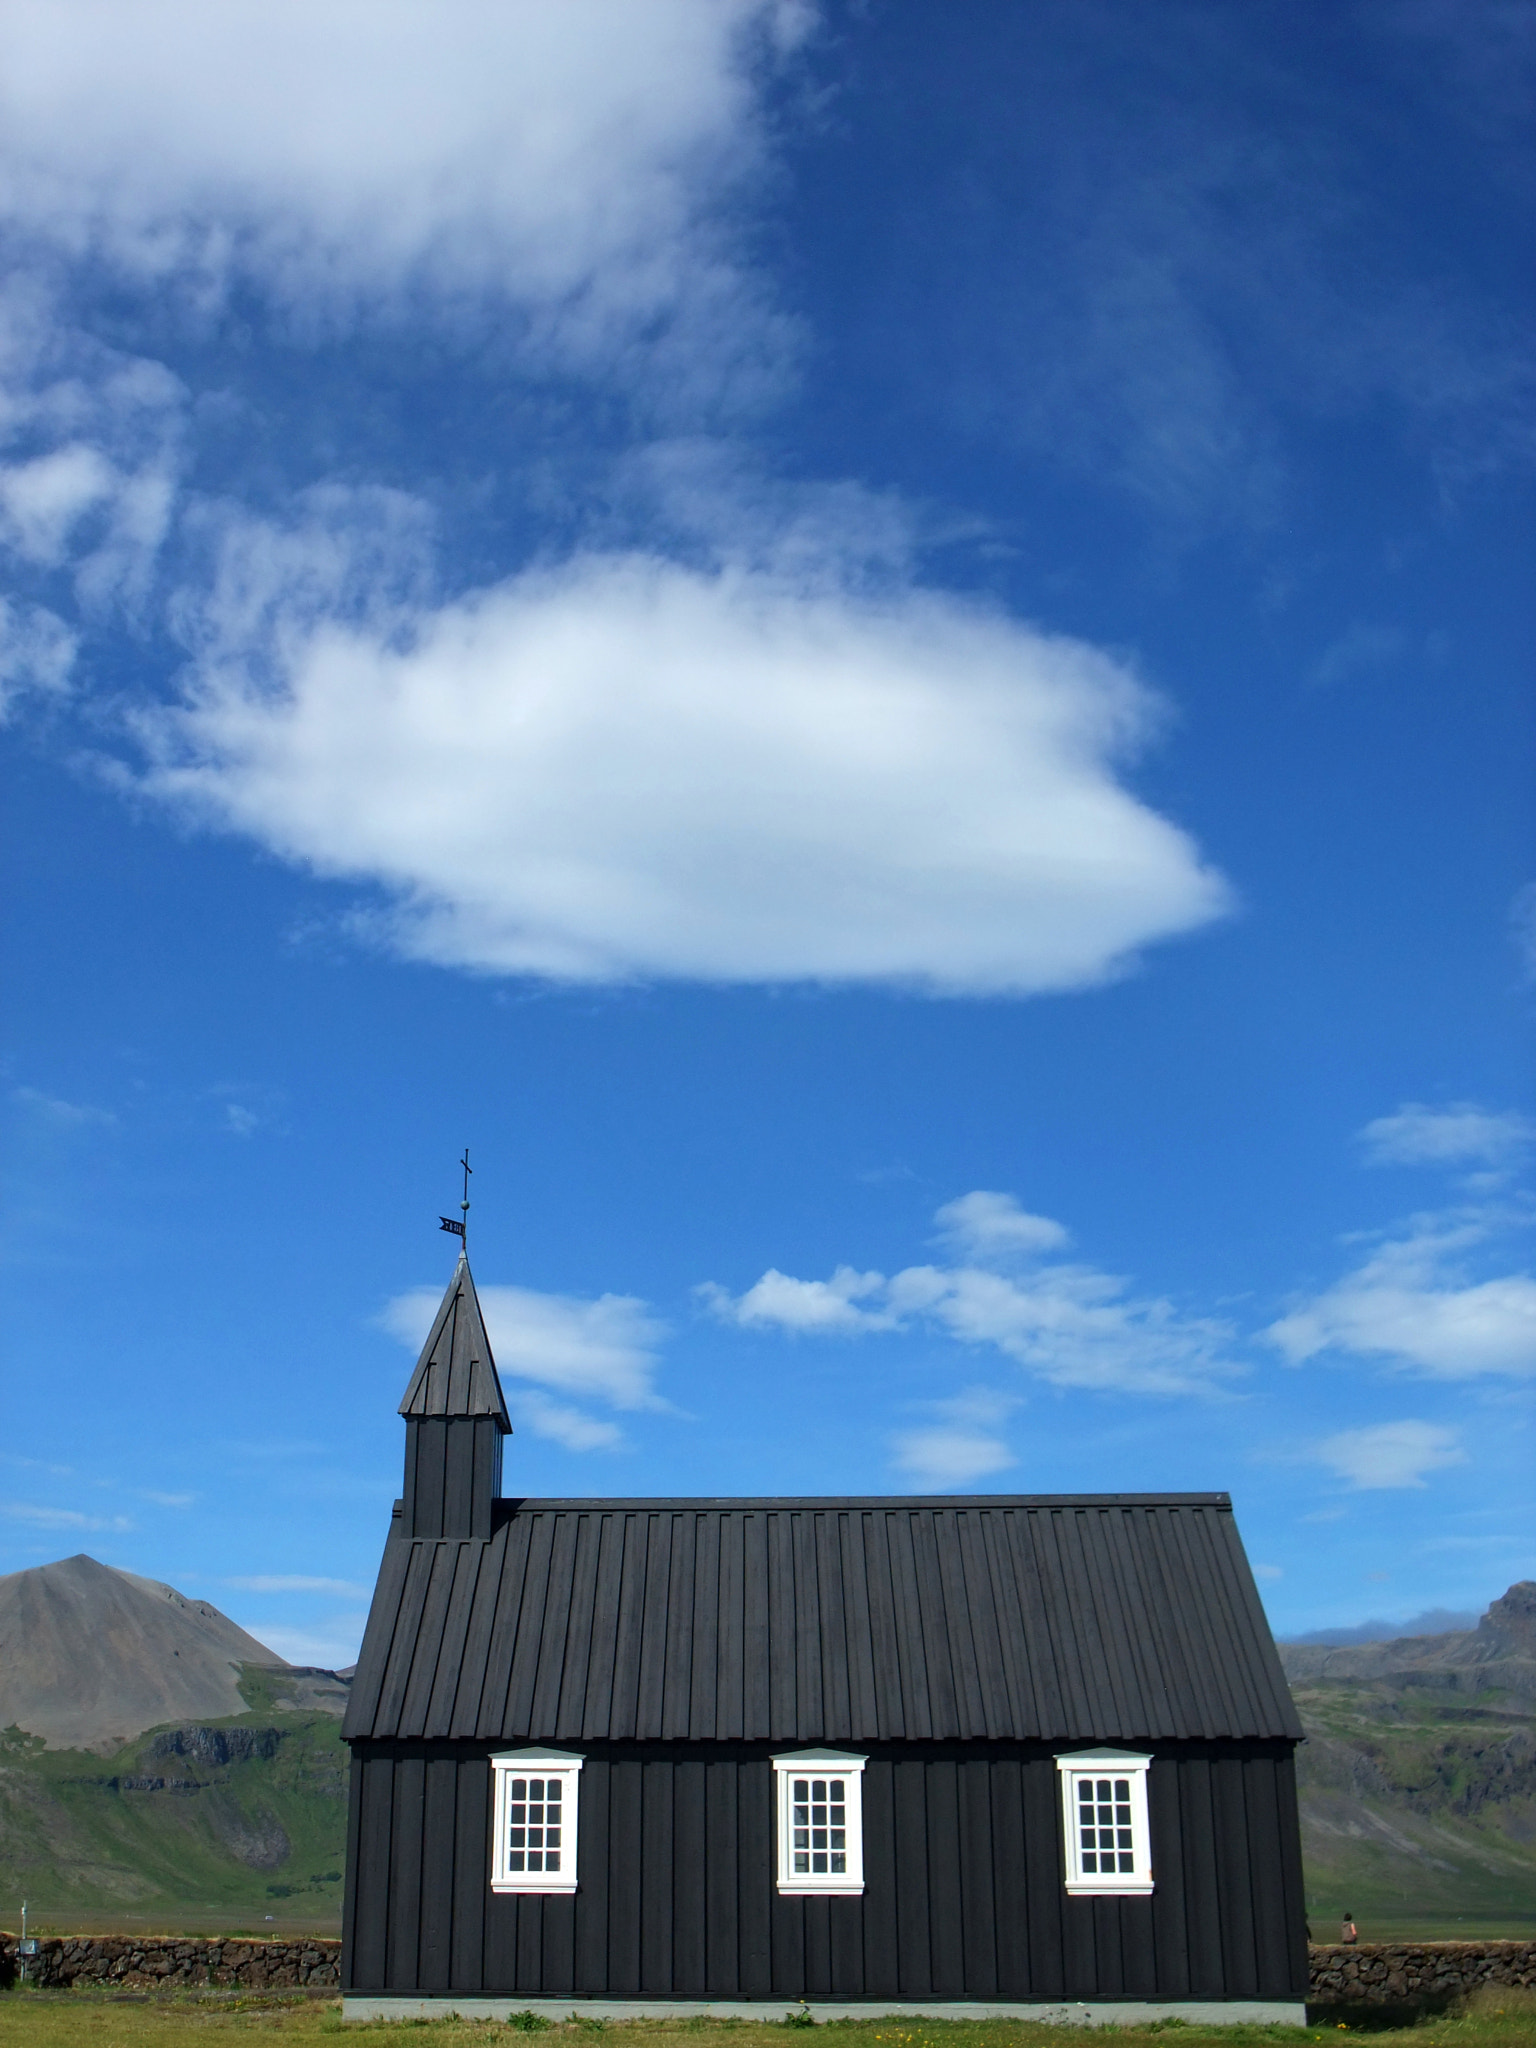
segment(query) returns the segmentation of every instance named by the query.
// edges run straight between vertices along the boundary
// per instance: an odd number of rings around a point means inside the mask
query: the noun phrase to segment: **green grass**
[[[455,2020],[359,2024],[342,2022],[337,2003],[255,1998],[221,2004],[183,2000],[136,2002],[90,1995],[13,1992],[0,1997],[0,2048],[215,2048],[218,2042],[298,2044],[336,2035],[377,2048],[421,2039],[424,2048],[470,2048],[520,2031],[503,2023]],[[961,2022],[872,2018],[828,2023],[818,2030],[831,2037],[827,2048],[1082,2048],[1094,2035],[1084,2028],[1005,2021]],[[776,2048],[793,2029],[783,2023],[699,2021],[575,2022],[540,2028],[550,2048],[589,2048],[599,2034],[604,2048]],[[1483,1992],[1462,2013],[1391,2030],[1401,2048],[1536,2048],[1536,1993],[1513,1991],[1503,1994]],[[1313,2048],[1359,2028],[1207,2027],[1167,2022],[1151,2026],[1113,2029],[1114,2048],[1168,2048],[1168,2035],[1176,2032],[1181,2048]]]

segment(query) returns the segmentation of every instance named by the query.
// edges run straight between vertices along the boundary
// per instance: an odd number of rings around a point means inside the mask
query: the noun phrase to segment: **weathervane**
[[[462,1241],[464,1254],[467,1258],[467,1218],[470,1205],[468,1189],[471,1170],[469,1162],[467,1146],[460,1162],[464,1176],[464,1191],[461,1203],[462,1221],[446,1217],[440,1217],[440,1229],[455,1235]]]

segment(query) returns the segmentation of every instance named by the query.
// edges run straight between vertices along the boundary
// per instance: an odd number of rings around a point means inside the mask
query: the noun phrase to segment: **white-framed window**
[[[1076,1895],[1147,1895],[1154,1890],[1146,1786],[1151,1756],[1101,1748],[1056,1756],[1061,1781],[1066,1852],[1066,1891]]]
[[[577,1887],[577,1835],[580,1756],[546,1749],[530,1749],[493,1755],[493,1833],[490,1883],[493,1892],[573,1893]]]
[[[772,1758],[776,1787],[777,1884],[780,1893],[811,1893],[855,1896],[863,1893],[861,1777],[867,1758],[817,1748]]]

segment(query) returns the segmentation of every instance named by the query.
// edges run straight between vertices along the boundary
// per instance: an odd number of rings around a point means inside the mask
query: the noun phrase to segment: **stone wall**
[[[272,1940],[104,1936],[40,1938],[37,1955],[27,1960],[27,1980],[46,1987],[96,1986],[135,1989],[218,1987],[258,1989],[299,1988],[334,1991],[340,1987],[340,1942],[328,1939]],[[1325,2007],[1381,2006],[1444,2007],[1481,1986],[1536,1987],[1536,1942],[1315,1945],[1310,1949],[1309,2003]],[[0,1986],[14,1982],[18,1973],[15,1934],[0,1934]]]
[[[104,1986],[137,1989],[196,1987],[340,1989],[340,1942],[332,1939],[262,1940],[235,1938],[192,1939],[163,1936],[41,1937],[36,1955],[23,1959],[17,1957],[17,1936],[0,1933],[0,1984],[14,1983],[24,1962],[27,1982],[47,1987]]]
[[[1500,1941],[1484,1943],[1438,1942],[1394,1944],[1314,1944],[1309,1951],[1309,2003],[1321,2006],[1388,2006],[1442,2009],[1482,1986],[1536,1987],[1536,1942]]]

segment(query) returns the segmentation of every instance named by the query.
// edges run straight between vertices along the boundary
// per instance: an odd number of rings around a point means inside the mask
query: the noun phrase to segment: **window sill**
[[[862,1896],[866,1886],[861,1882],[835,1883],[782,1880],[777,1883],[777,1891],[782,1895],[849,1897]]]
[[[533,1884],[511,1880],[491,1880],[491,1892],[502,1894],[545,1895],[557,1896],[574,1894],[579,1887],[575,1878],[567,1882]]]
[[[1089,1881],[1069,1881],[1065,1888],[1070,1895],[1102,1897],[1147,1896],[1153,1893],[1155,1886],[1151,1879],[1107,1884]]]

